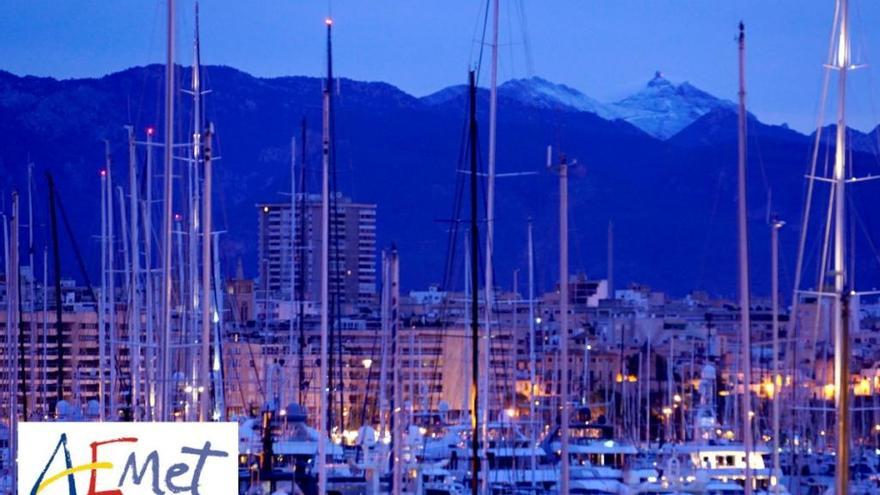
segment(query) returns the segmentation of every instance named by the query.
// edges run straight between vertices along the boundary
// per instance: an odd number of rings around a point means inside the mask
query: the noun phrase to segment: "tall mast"
[[[113,187],[109,141],[105,141],[106,181],[107,237],[105,241],[107,245],[107,272],[108,287],[107,291],[109,315],[108,314],[110,361],[110,386],[109,409],[111,418],[118,419],[118,411],[116,401],[119,395],[118,390],[118,379],[117,375],[118,365],[116,311],[115,278],[115,242],[113,196]]]
[[[328,188],[330,219],[331,226],[328,227],[328,237],[324,237],[324,242],[332,245],[328,255],[333,257],[332,264],[328,264],[328,278],[333,281],[340,277],[343,269],[340,263],[338,226],[333,219],[338,216],[337,201],[337,182],[335,158],[335,146],[333,104],[333,88],[334,84],[332,54],[332,18],[328,17],[326,21],[327,28],[326,39],[326,73],[324,85],[325,104],[324,109],[325,117],[324,139],[326,140],[325,157],[328,163]],[[337,418],[340,429],[344,429],[344,402],[341,329],[339,318],[339,287],[337,282],[332,289],[328,289],[328,304],[330,305],[328,347],[328,378],[329,384],[328,409],[328,430],[334,419],[333,409],[334,403],[338,403],[339,409]],[[338,402],[334,398],[334,393],[338,390],[339,396]],[[339,375],[334,375],[334,369],[339,369]]]
[[[529,328],[529,367],[530,373],[528,398],[529,402],[530,442],[530,459],[531,485],[532,489],[536,489],[536,478],[534,474],[537,464],[536,454],[537,442],[537,420],[535,416],[535,399],[534,394],[536,379],[536,362],[535,313],[534,270],[533,224],[530,218],[528,224],[528,300]]]
[[[299,334],[298,357],[298,378],[297,385],[299,393],[299,403],[304,405],[305,362],[304,358],[305,338],[305,301],[306,267],[305,249],[307,193],[306,182],[307,147],[306,138],[307,130],[305,117],[301,124],[301,164],[300,168],[301,178],[300,185],[302,192],[300,199],[299,248],[300,255],[298,275],[300,279],[298,287],[298,326]]]
[[[750,398],[751,370],[750,301],[747,214],[746,160],[747,148],[745,70],[745,42],[744,25],[740,22],[738,42],[739,71],[738,114],[738,242],[739,280],[739,296],[742,351],[743,395],[741,405],[742,409],[743,439],[746,457],[744,490],[746,495],[752,495],[751,460],[752,447],[751,402]]]
[[[844,313],[847,309],[846,239],[846,183],[847,177],[846,166],[846,92],[847,74],[850,67],[850,46],[848,8],[848,0],[838,0],[839,22],[835,67],[838,71],[838,81],[835,155],[833,171],[834,245],[833,265],[834,293],[833,314],[832,318],[834,341],[834,374],[836,397],[836,473],[835,494],[842,495],[848,494],[849,472],[849,426],[850,420],[849,387],[849,331],[847,318]]]
[[[781,476],[780,457],[780,399],[782,383],[779,366],[779,258],[778,234],[784,223],[774,218],[771,224],[771,295],[773,339],[772,350],[772,367],[773,399],[772,408],[773,450],[772,454],[773,470],[771,477],[771,486],[775,494],[779,493]]]
[[[56,205],[56,197],[54,181],[50,173],[46,172],[48,187],[51,234],[53,256],[55,296],[55,307],[56,319],[55,325],[56,335],[56,406],[63,398],[63,359],[64,355],[63,342],[63,312],[61,288],[61,267],[58,232],[58,227]],[[102,384],[104,380],[99,380],[99,392]]]
[[[470,325],[472,290],[471,284],[472,270],[472,263],[469,246],[470,240],[470,231],[468,230],[464,233],[463,244],[462,268],[463,278],[463,301],[462,324],[466,328]],[[467,368],[463,368],[462,380],[464,384],[464,387],[462,396],[463,402],[462,410],[470,414],[474,413],[471,407],[472,403],[473,384]],[[470,355],[462,355],[462,363],[468,363],[468,359],[474,358],[479,355],[473,353],[473,349],[470,349]]]
[[[122,272],[124,273],[122,294],[128,294],[129,298],[124,300],[129,309],[133,306],[131,302],[134,298],[134,292],[131,277],[129,248],[126,234],[128,231],[126,215],[125,195],[122,186],[117,185],[116,188],[118,203],[120,214],[120,238],[123,254]],[[129,370],[130,374],[128,395],[129,417],[133,418],[135,413],[136,399],[134,383],[139,377],[135,367],[131,366],[134,361],[134,356],[138,349],[133,344],[134,335],[132,319],[135,317],[133,311],[126,311],[128,321],[126,322],[127,326],[128,340],[127,344],[129,351]]]
[[[34,229],[33,204],[33,163],[28,163],[28,196],[27,200],[28,216],[28,252],[30,271],[30,279],[28,282],[30,320],[29,318],[30,348],[31,353],[30,360],[30,386],[29,393],[34,401],[34,412],[37,412],[37,374],[38,356],[36,352],[37,346],[36,307],[35,293],[36,277],[36,272],[34,258]],[[45,408],[45,402],[41,405]]]
[[[18,391],[21,395],[21,418],[27,421],[29,413],[28,409],[27,370],[27,364],[25,344],[25,328],[23,320],[24,313],[22,287],[21,258],[21,231],[20,196],[16,190],[13,194],[13,222],[14,230],[12,235],[14,250],[12,254],[15,263],[14,282],[15,303],[14,310],[16,314],[15,324],[16,334],[16,348],[18,363],[17,377]]]
[[[322,140],[322,181],[321,260],[320,264],[321,268],[320,352],[320,378],[319,405],[320,413],[318,431],[318,465],[319,487],[318,495],[326,495],[327,491],[326,468],[326,444],[329,440],[328,433],[329,429],[328,418],[328,362],[329,298],[329,230],[330,217],[329,200],[330,156],[330,94],[332,89],[326,84],[323,91]],[[327,29],[327,41],[329,50],[333,19],[327,18],[325,22]]]
[[[474,71],[469,71],[469,148],[470,156],[470,248],[471,264],[470,275],[471,299],[470,303],[471,347],[472,354],[471,358],[471,393],[472,397],[471,436],[471,495],[478,495],[480,486],[479,478],[480,472],[480,411],[479,314],[479,298],[477,289],[479,284],[478,261],[479,245],[477,196],[478,192],[478,176],[476,102],[476,87]]]
[[[101,232],[100,241],[101,263],[101,292],[100,296],[98,318],[99,365],[98,369],[99,379],[98,391],[99,395],[99,420],[104,421],[106,408],[106,384],[104,367],[108,365],[106,357],[107,347],[106,339],[107,335],[107,297],[108,289],[107,270],[107,247],[106,240],[108,235],[107,222],[108,195],[107,170],[103,169],[100,174],[101,194]]]
[[[167,45],[165,75],[165,125],[163,195],[163,221],[162,300],[161,372],[159,378],[161,399],[160,418],[167,421],[171,419],[172,404],[171,403],[169,381],[171,362],[171,322],[173,281],[172,276],[172,239],[173,217],[173,199],[174,119],[174,57],[175,35],[175,0],[167,0]]]
[[[12,191],[12,214],[9,239],[9,272],[11,276],[7,281],[7,290],[11,309],[12,319],[8,322],[12,344],[10,348],[12,355],[16,357],[14,361],[15,366],[10,367],[8,372],[12,375],[12,384],[9,388],[12,392],[12,400],[10,405],[17,423],[18,419],[18,394],[23,391],[19,389],[19,379],[18,365],[24,357],[20,347],[21,305],[20,301],[21,295],[21,273],[19,237],[21,225],[21,220],[19,213],[18,191]],[[28,398],[22,397],[23,402]]]
[[[13,365],[6,372],[12,376],[10,387],[11,400],[9,405],[12,412],[12,420],[9,426],[10,453],[12,459],[17,459],[18,441],[17,437],[18,419],[18,411],[19,375],[16,361],[24,359],[19,349],[19,334],[21,322],[21,317],[19,301],[20,296],[19,237],[20,220],[19,215],[19,193],[15,190],[12,194],[12,211],[10,231],[10,243],[8,255],[9,271],[10,276],[7,280],[8,303],[10,306],[8,314],[12,316],[7,323],[11,354],[17,358],[13,360]]]
[[[560,204],[559,210],[560,234],[560,270],[559,275],[560,293],[560,319],[558,335],[560,349],[561,377],[560,403],[561,409],[560,441],[561,445],[561,468],[560,493],[568,495],[569,491],[569,437],[570,415],[569,392],[569,325],[568,310],[569,303],[568,270],[568,164],[563,154],[560,158],[559,169]],[[548,146],[548,158],[551,151]]]
[[[221,421],[226,421],[225,388],[222,361],[222,348],[223,342],[222,338],[224,326],[224,305],[219,263],[219,247],[219,233],[214,233],[212,237],[213,247],[213,281],[214,285],[213,298],[215,305],[214,311],[217,316],[214,327],[213,365],[212,366],[213,376],[214,420]],[[206,149],[206,158],[211,155],[210,150]]]
[[[199,5],[197,0],[194,5],[194,25],[193,56],[191,82],[191,95],[193,99],[193,130],[191,146],[192,159],[188,168],[188,213],[187,217],[188,235],[188,277],[186,307],[188,327],[193,342],[201,343],[199,352],[192,351],[192,367],[194,376],[190,377],[194,393],[190,396],[192,401],[198,396],[198,410],[193,403],[189,415],[197,415],[202,422],[209,418],[208,396],[207,390],[209,378],[210,321],[201,325],[201,336],[197,337],[199,333],[199,306],[205,299],[199,297],[200,286],[204,286],[204,278],[199,281],[199,243],[208,244],[207,252],[210,252],[210,232],[201,232],[200,169],[202,158],[203,139],[202,135],[203,127],[201,109],[200,46],[199,37]],[[210,260],[202,260],[203,267],[210,267]]]
[[[485,313],[484,350],[481,363],[483,368],[481,388],[483,392],[482,399],[482,434],[485,450],[488,437],[488,423],[491,412],[489,390],[491,353],[492,349],[492,323],[494,308],[494,290],[493,283],[494,267],[494,241],[496,161],[497,107],[497,77],[499,21],[499,0],[493,0],[492,33],[490,83],[488,154],[487,171],[487,185],[486,248],[484,278],[485,282]],[[488,480],[489,466],[485,455],[482,460],[483,476],[482,489],[484,494],[489,492]],[[476,142],[471,144],[476,147]]]
[[[290,171],[291,175],[290,204],[290,251],[288,260],[290,264],[290,308],[288,344],[288,364],[298,371],[298,362],[293,361],[296,338],[295,335],[295,312],[297,297],[296,283],[297,279],[296,261],[297,243],[297,233],[296,208],[297,204],[296,185],[296,157],[297,149],[295,136],[291,138],[291,145],[290,150],[291,154]],[[299,386],[301,379],[297,371],[297,378],[295,381],[296,387],[294,390],[298,401],[299,393]]]
[[[389,299],[390,295],[389,286],[390,279],[388,269],[388,254],[384,249],[381,254],[382,282],[382,290],[380,298],[381,350],[381,355],[379,379],[379,414],[378,416],[379,426],[378,430],[380,439],[384,439],[388,431],[385,412],[390,410],[389,407],[387,390],[388,356],[388,340],[390,328],[390,310]]]
[[[391,329],[393,363],[393,392],[391,420],[392,436],[392,495],[401,495],[403,491],[403,439],[402,435],[404,410],[403,404],[402,361],[400,354],[401,347],[398,341],[400,333],[399,306],[399,274],[398,253],[396,248],[392,247],[388,262],[389,286],[388,290],[389,300],[389,322]]]
[[[183,372],[189,364],[186,360],[187,356],[184,349],[190,349],[193,345],[189,340],[182,346],[174,346],[181,350],[174,354],[174,368],[169,376],[172,395],[184,384],[185,398],[180,405],[179,417],[189,422],[195,408],[193,388],[185,389],[192,384],[189,380],[194,376],[192,372],[185,376]],[[182,215],[176,215],[175,224],[175,243],[176,257],[178,261],[176,265],[177,279],[182,282],[186,280],[184,257],[184,237],[186,229]],[[185,295],[179,295],[178,300],[178,306],[186,303]],[[185,320],[187,312],[181,311],[179,320]],[[183,292],[185,288],[181,282],[179,292]],[[182,322],[181,334],[185,326],[185,322]],[[178,334],[178,342],[183,337]]]
[[[213,161],[211,142],[213,131],[213,125],[209,124],[204,136],[204,188],[202,212],[203,216],[202,233],[202,276],[201,299],[201,366],[199,386],[200,396],[200,421],[208,421],[212,419],[212,411],[210,407],[211,397],[211,339],[213,319],[211,314],[212,306],[212,271],[213,265],[212,254],[212,245],[213,213],[212,215]],[[219,346],[219,341],[214,344]]]
[[[152,256],[152,212],[153,208],[152,199],[152,188],[153,140],[154,128],[147,128],[145,176],[145,200],[142,206],[144,219],[144,243],[145,289],[145,314],[146,318],[145,351],[145,421],[152,421],[154,417],[156,397],[155,373],[156,355],[154,323],[154,289],[153,284],[154,278]]]
[[[138,421],[138,406],[140,395],[140,364],[142,348],[141,343],[140,273],[139,204],[139,194],[137,176],[137,164],[134,132],[133,127],[127,126],[129,150],[129,219],[131,254],[131,300],[129,333],[131,390],[132,420]]]

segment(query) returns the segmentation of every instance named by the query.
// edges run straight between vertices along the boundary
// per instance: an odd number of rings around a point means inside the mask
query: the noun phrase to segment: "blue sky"
[[[642,87],[658,69],[673,81],[687,81],[720,97],[736,98],[736,25],[741,18],[747,25],[749,106],[764,122],[787,123],[800,130],[812,129],[815,119],[834,6],[832,0],[501,0],[501,80],[536,75],[572,86],[603,102],[618,99]],[[336,0],[331,3],[324,0],[201,0],[204,63],[230,65],[260,76],[320,74],[323,61],[323,19],[331,9],[334,18],[337,74],[355,79],[387,81],[418,97],[463,80],[476,52],[485,0]],[[14,73],[66,77],[97,76],[131,66],[160,61],[164,58],[165,0],[6,0],[0,4],[0,68]],[[852,0],[855,58],[869,66],[852,76],[850,121],[856,128],[871,129],[880,121],[880,109],[876,109],[871,55],[880,50],[868,27],[880,23],[880,2]],[[186,64],[191,58],[192,0],[179,0],[178,60]]]

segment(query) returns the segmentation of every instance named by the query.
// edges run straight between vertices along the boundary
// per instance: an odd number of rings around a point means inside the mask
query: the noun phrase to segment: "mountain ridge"
[[[735,291],[735,189],[731,186],[736,160],[735,113],[723,107],[704,114],[669,139],[658,139],[624,120],[609,120],[590,112],[524,102],[499,87],[498,172],[536,171],[534,178],[499,180],[496,210],[496,255],[499,284],[510,287],[509,272],[525,263],[525,221],[531,217],[535,224],[539,287],[550,288],[555,284],[557,180],[544,170],[545,148],[550,143],[583,165],[571,176],[572,270],[603,278],[605,270],[607,222],[615,222],[615,278],[619,283],[640,282],[680,295],[699,288],[722,296]],[[454,209],[467,104],[462,91],[441,101],[427,102],[386,83],[341,79],[337,99],[337,161],[341,191],[356,200],[377,203],[379,247],[395,242],[401,252],[403,285],[411,289],[445,281],[438,268],[444,266],[449,220],[457,218]],[[162,134],[163,66],[154,64],[91,79],[28,78],[0,72],[0,185],[6,193],[27,184],[25,163],[36,163],[36,199],[45,198],[44,170],[54,174],[88,268],[98,267],[99,197],[98,170],[104,166],[104,139],[110,140],[115,179],[126,185],[127,149],[125,125],[132,125],[141,140],[146,127],[155,128],[158,143]],[[230,275],[241,258],[249,275],[256,275],[256,202],[281,200],[290,183],[290,139],[300,137],[299,122],[307,120],[308,182],[311,191],[317,191],[317,166],[320,162],[321,79],[307,76],[255,77],[232,67],[207,66],[204,86],[210,89],[205,110],[217,131],[216,224],[228,233],[221,235],[222,269]],[[752,116],[750,126],[758,126],[751,142],[750,226],[755,233],[764,230],[764,186],[760,170],[764,166],[778,213],[793,224],[798,215],[805,156],[809,156],[810,138],[792,130],[761,123]],[[756,243],[753,255],[757,291],[766,291],[767,245]],[[191,99],[180,93],[176,124],[178,137],[188,135]],[[488,93],[481,88],[478,103],[481,158],[485,156]],[[37,208],[37,246],[45,246],[46,205]],[[797,229],[788,227],[780,234],[785,252],[793,252]],[[66,238],[65,275],[81,277]],[[186,85],[190,70],[177,68],[177,81]],[[455,288],[462,274],[445,283]],[[138,160],[143,167],[144,151],[139,149]]]

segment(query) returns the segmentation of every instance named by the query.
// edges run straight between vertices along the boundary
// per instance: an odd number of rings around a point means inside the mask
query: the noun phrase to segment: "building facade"
[[[258,245],[259,281],[256,289],[264,299],[290,299],[292,284],[296,284],[297,292],[302,291],[304,301],[317,301],[320,295],[320,258],[323,241],[322,232],[321,198],[317,195],[298,195],[295,215],[289,203],[262,203],[257,205],[259,241]],[[352,308],[374,304],[376,295],[376,204],[355,203],[349,198],[338,196],[330,213],[330,259],[329,288],[331,296],[336,295],[341,307]]]

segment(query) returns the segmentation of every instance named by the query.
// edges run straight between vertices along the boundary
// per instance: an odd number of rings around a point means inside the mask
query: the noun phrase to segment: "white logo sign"
[[[238,436],[237,423],[20,423],[18,433],[18,495],[157,495],[170,494],[203,495],[233,495],[238,493]]]

